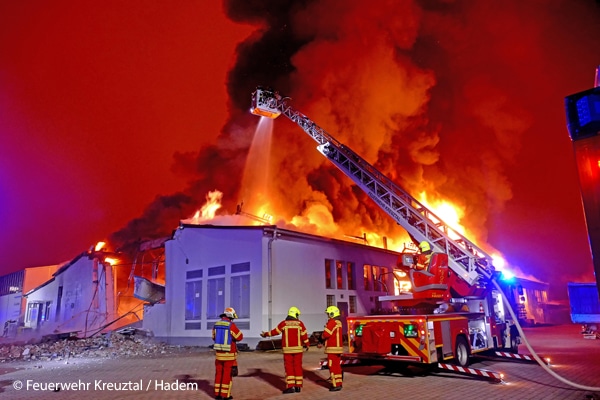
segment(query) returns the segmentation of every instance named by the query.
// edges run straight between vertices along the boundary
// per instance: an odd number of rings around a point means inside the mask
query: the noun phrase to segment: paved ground
[[[505,383],[495,383],[447,373],[423,375],[417,372],[404,375],[387,371],[380,367],[345,367],[344,390],[334,393],[328,392],[328,371],[319,369],[319,362],[323,355],[322,350],[313,347],[304,355],[305,385],[300,394],[280,394],[284,385],[282,356],[280,352],[243,352],[239,356],[240,374],[234,381],[233,395],[236,400],[251,399],[387,399],[486,399],[600,399],[600,393],[573,387],[552,376],[537,364],[479,359],[471,366],[505,373]],[[119,359],[73,359],[66,361],[23,362],[0,364],[0,398],[9,399],[213,399],[214,356],[208,348],[195,350],[157,358]],[[579,327],[574,325],[526,328],[527,337],[536,351],[551,358],[551,370],[578,385],[600,387],[600,340],[585,340],[579,333]],[[71,385],[70,389],[52,390],[52,385]],[[521,353],[528,353],[522,344]]]

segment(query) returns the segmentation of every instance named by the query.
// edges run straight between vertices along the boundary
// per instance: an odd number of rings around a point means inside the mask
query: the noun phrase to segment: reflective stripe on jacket
[[[308,334],[305,326],[302,321],[290,318],[279,323],[277,327],[266,333],[266,336],[275,336],[282,335],[282,345],[283,353],[301,353],[303,350],[303,346],[309,346]]]
[[[335,318],[330,318],[327,323],[321,337],[325,342],[325,353],[338,354],[343,352],[342,322],[340,321],[339,316]]]

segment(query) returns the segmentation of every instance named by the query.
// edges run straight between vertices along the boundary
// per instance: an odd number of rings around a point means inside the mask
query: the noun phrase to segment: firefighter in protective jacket
[[[321,336],[321,342],[325,344],[325,352],[327,356],[328,366],[330,372],[331,382],[331,386],[330,391],[338,391],[342,389],[342,381],[343,377],[341,363],[341,355],[343,351],[342,322],[341,321],[340,310],[335,306],[328,306],[325,312],[329,318]]]
[[[419,248],[420,252],[415,257],[415,262],[412,268],[414,268],[418,271],[428,270],[429,265],[431,261],[432,253],[431,245],[427,241],[423,241],[419,243]]]
[[[232,368],[237,365],[237,349],[236,342],[243,340],[243,335],[233,321],[238,316],[233,308],[228,306],[220,316],[221,320],[217,321],[214,326],[212,332],[212,337],[214,341],[214,349],[216,353],[215,368],[215,399],[232,399],[231,393],[232,385]]]
[[[261,332],[261,338],[282,335],[282,347],[284,359],[284,366],[286,378],[286,387],[283,391],[284,394],[298,392],[300,392],[303,384],[303,371],[302,367],[303,349],[309,350],[309,341],[306,328],[302,321],[299,320],[300,310],[294,306],[289,309],[287,318],[280,322],[275,328],[268,332]]]

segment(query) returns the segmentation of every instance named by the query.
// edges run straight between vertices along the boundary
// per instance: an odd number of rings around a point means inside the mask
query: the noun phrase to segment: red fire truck
[[[426,365],[452,360],[461,367],[466,367],[472,354],[494,351],[499,355],[516,354],[519,341],[518,331],[512,323],[518,323],[497,280],[499,274],[494,268],[491,257],[461,234],[453,229],[408,193],[347,147],[342,144],[303,114],[292,108],[285,97],[270,89],[259,88],[253,93],[251,113],[273,119],[282,114],[294,122],[318,143],[317,150],[333,163],[370,197],[391,217],[406,230],[415,244],[426,241],[434,252],[426,269],[415,269],[415,252],[402,253],[394,272],[408,289],[395,295],[379,297],[380,309],[373,315],[347,317],[348,327],[349,353],[343,355],[343,359],[350,362],[359,361],[374,363],[401,362]]]

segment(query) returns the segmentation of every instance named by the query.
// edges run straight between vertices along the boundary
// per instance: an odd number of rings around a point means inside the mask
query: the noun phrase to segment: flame
[[[109,257],[105,257],[103,262],[112,266],[118,263],[119,260],[117,258]]]
[[[223,195],[223,193],[217,190],[209,192],[206,196],[206,201],[204,205],[197,211],[191,219],[186,221],[193,224],[199,224],[202,222],[216,218],[215,217],[217,209],[218,211],[222,206],[221,202]]]
[[[208,193],[206,197],[207,202],[202,206],[201,210],[201,217],[204,219],[210,219],[214,218],[217,210],[221,208],[221,200],[223,195],[221,191],[216,190]]]
[[[438,223],[442,222],[452,229],[447,232],[447,233],[450,238],[454,240],[460,238],[460,235],[465,235],[465,228],[459,223],[465,214],[464,209],[461,208],[445,200],[432,201],[427,198],[427,194],[425,192],[421,192],[419,201],[435,214],[435,215],[441,219],[439,222],[433,218],[432,219],[434,223]]]
[[[387,236],[385,232],[372,232],[361,226],[351,228],[355,232],[346,232],[344,226],[339,224],[333,219],[332,206],[329,202],[314,201],[305,208],[301,214],[277,220],[274,224],[285,229],[297,230],[305,233],[345,240],[360,240],[366,245],[402,252],[408,248],[414,250],[414,245],[406,232],[395,237]],[[260,206],[242,211],[243,203],[239,205],[238,212],[234,215],[223,215],[216,218],[216,211],[220,209],[223,193],[215,189],[206,195],[206,203],[196,212],[192,218],[183,222],[194,224],[200,224],[209,220],[213,223],[221,223],[231,225],[261,225],[273,223],[272,205],[263,194],[253,196],[260,197]],[[455,239],[459,238],[459,234],[465,236],[466,229],[460,222],[465,213],[464,209],[446,200],[433,201],[429,199],[426,193],[422,192],[420,196],[420,202],[433,212],[441,221],[432,221],[436,223],[442,222],[449,227],[448,234],[450,238]],[[499,252],[495,251],[493,257],[494,266],[500,271],[508,273],[506,267],[507,263]],[[395,290],[400,292],[409,290],[409,282],[404,282]],[[286,214],[279,210],[275,214]],[[250,200],[258,200],[254,198]]]
[[[104,249],[106,245],[106,242],[102,241],[98,241],[93,250],[97,252],[100,251]]]

